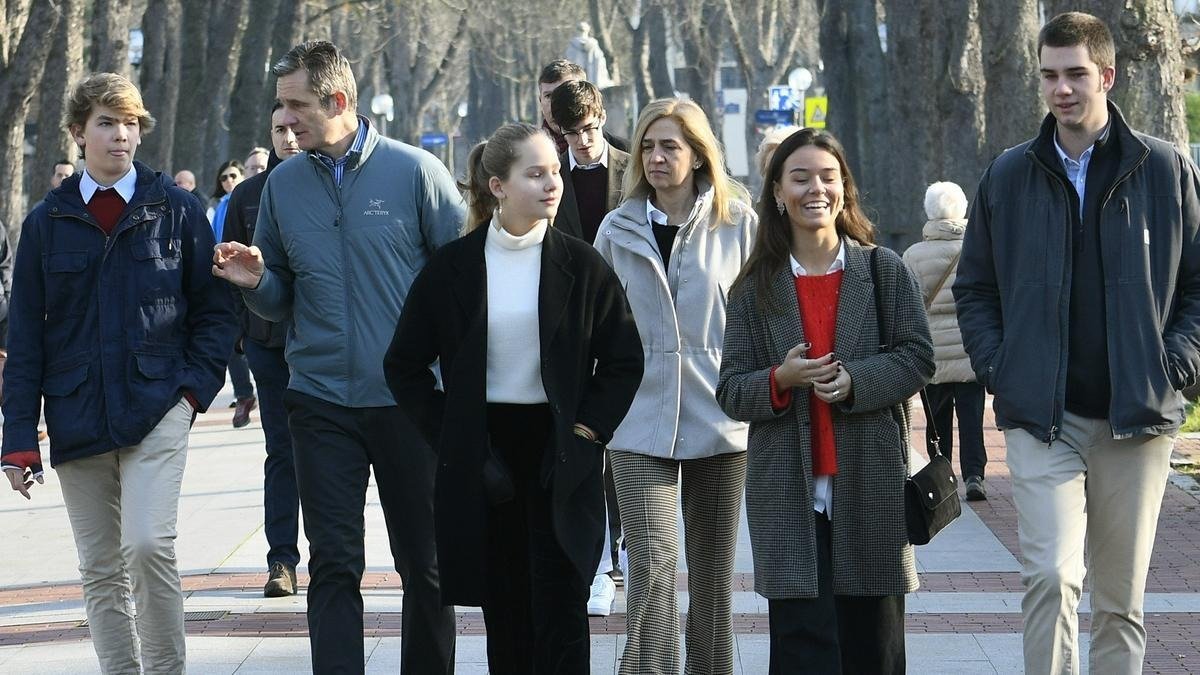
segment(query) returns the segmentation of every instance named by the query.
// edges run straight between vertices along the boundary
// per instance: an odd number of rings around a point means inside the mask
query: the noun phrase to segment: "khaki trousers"
[[[64,463],[56,468],[77,547],[86,613],[94,646],[103,673],[182,673],[186,667],[182,593],[175,555],[176,521],[192,413],[191,405],[182,398],[138,445]]]
[[[1085,549],[1091,569],[1090,579],[1092,623],[1089,661],[1091,673],[1118,674],[1141,673],[1146,641],[1143,614],[1144,591],[1174,437],[1145,435],[1121,440],[1112,439],[1108,420],[1095,420],[1064,413],[1061,436],[1048,445],[1022,430],[1005,430],[1008,462],[1018,514],[1019,539],[1024,561],[1022,577],[1026,590],[1023,600],[1025,673],[1036,674],[1079,673],[1077,610],[1085,574]]]

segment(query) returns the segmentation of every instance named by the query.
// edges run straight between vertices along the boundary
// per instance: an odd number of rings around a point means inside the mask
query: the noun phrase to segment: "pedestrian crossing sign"
[[[810,96],[805,98],[805,104],[804,127],[822,129],[826,128],[826,122],[828,106],[828,98],[825,96]]]

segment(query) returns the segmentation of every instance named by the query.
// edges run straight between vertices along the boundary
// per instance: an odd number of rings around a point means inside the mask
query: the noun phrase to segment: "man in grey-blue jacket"
[[[248,309],[270,321],[291,321],[285,354],[292,374],[283,400],[287,409],[305,531],[311,546],[308,618],[314,672],[363,672],[361,579],[364,569],[363,515],[367,483],[373,467],[396,566],[404,587],[402,673],[452,673],[455,613],[441,602],[433,534],[434,454],[401,415],[384,380],[382,362],[412,282],[435,249],[457,237],[466,211],[452,178],[441,162],[426,152],[380,136],[356,113],[356,85],[347,59],[330,42],[314,41],[295,46],[273,69],[285,124],[291,128],[303,153],[275,167],[264,188],[252,247],[229,241],[217,246],[212,273],[241,287]]]

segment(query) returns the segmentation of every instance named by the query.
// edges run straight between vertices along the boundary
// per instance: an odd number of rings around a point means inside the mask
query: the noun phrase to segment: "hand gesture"
[[[29,492],[35,481],[39,484],[44,484],[43,471],[39,450],[30,450],[5,456],[4,467],[4,472],[8,479],[13,490],[19,493],[27,499],[31,499]]]
[[[263,258],[258,247],[254,246],[246,246],[238,242],[224,242],[216,245],[214,251],[212,272],[214,276],[224,279],[240,287],[249,288],[257,287],[263,274],[264,268]]]
[[[839,364],[834,378],[825,382],[815,383],[813,387],[814,393],[818,398],[830,404],[848,400],[852,390],[852,378],[848,372]]]
[[[834,378],[837,374],[840,363],[834,360],[834,355],[830,353],[815,359],[805,358],[810,344],[802,343],[789,350],[783,362],[775,371],[776,381],[781,388],[806,388],[820,382],[826,382]]]

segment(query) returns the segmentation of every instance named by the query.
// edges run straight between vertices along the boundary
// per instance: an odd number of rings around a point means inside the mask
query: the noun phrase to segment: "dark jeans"
[[[960,471],[963,478],[974,476],[984,477],[984,471],[987,460],[983,437],[983,417],[985,401],[985,391],[983,385],[975,382],[932,384],[926,386],[926,393],[934,419],[933,424],[940,438],[940,449],[950,459],[953,453],[953,418],[957,416],[960,447]]]
[[[307,613],[314,673],[362,673],[364,669],[363,634],[363,603],[359,585],[365,568],[364,511],[368,481],[374,469],[395,565],[404,589],[400,672],[411,675],[451,673],[454,667],[455,621],[454,608],[441,604],[434,538],[433,503],[435,455],[395,406],[376,408],[350,408],[334,404],[288,389],[284,395],[292,441],[305,533],[310,544],[308,606]]]
[[[814,513],[816,524],[819,596],[815,598],[769,600],[770,675],[863,673],[905,675],[904,627],[904,595],[865,597],[835,595],[833,591],[830,523],[826,515]]]
[[[244,343],[245,355],[258,387],[259,412],[265,438],[266,454],[264,465],[264,529],[268,544],[267,567],[279,562],[294,568],[301,561],[297,545],[299,518],[299,503],[291,440],[283,397],[289,381],[289,371],[282,348],[268,348],[248,339]]]
[[[487,594],[482,608],[486,627],[488,661],[490,675],[570,675],[589,672],[590,636],[586,607],[591,579],[581,577],[561,548],[553,531],[551,490],[539,481],[543,455],[550,438],[552,423],[548,405],[488,404],[488,428],[494,454],[510,469],[515,489],[515,499],[490,508],[488,520]]]
[[[231,355],[227,366],[230,378],[233,386],[236,399],[242,399],[254,396],[254,387],[250,378],[250,372],[246,356],[235,351]]]

